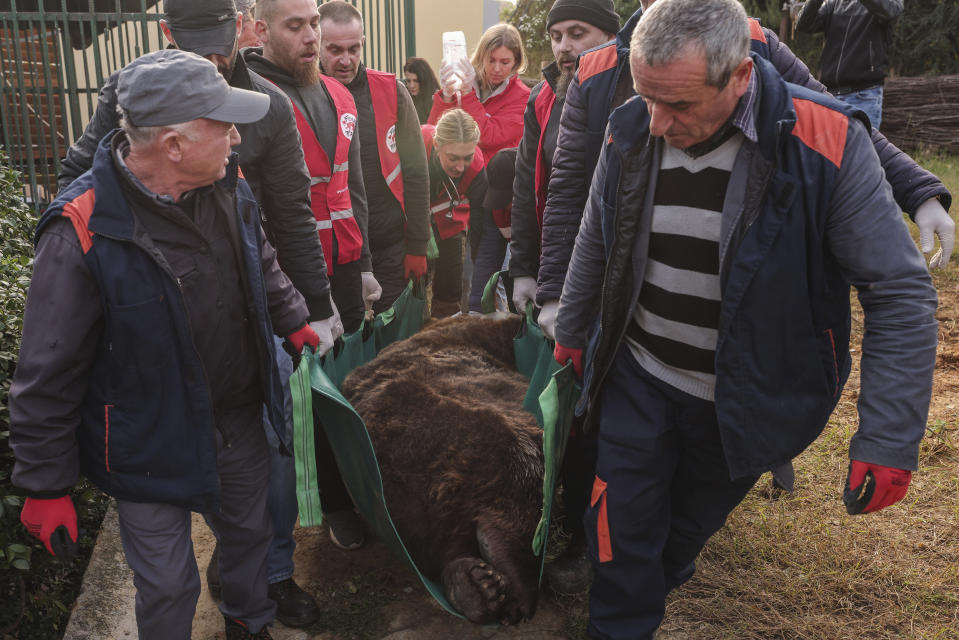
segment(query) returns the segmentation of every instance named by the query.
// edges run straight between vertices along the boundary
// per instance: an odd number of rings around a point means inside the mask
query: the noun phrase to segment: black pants
[[[331,292],[332,298],[338,309],[346,334],[352,333],[360,329],[365,310],[362,288],[361,270],[359,260],[347,263],[334,265],[334,272],[330,277]]]
[[[570,435],[561,469],[563,488],[564,519],[563,526],[566,532],[570,534],[569,549],[577,552],[583,549],[585,544],[585,532],[583,522],[584,513],[589,501],[596,469],[597,439],[596,429],[587,435],[580,432],[582,420],[577,419],[574,428],[577,432]]]
[[[465,232],[461,232],[445,240],[437,238],[437,244],[439,255],[435,263],[435,275],[433,281],[433,299],[438,302],[459,304],[462,294],[462,288]]]
[[[344,482],[326,433],[326,427],[314,407],[315,454],[317,463],[317,481],[320,491],[322,509],[324,513],[353,509],[353,503]]]
[[[382,288],[381,298],[373,306],[374,313],[379,313],[390,308],[396,300],[403,292],[407,285],[407,279],[404,274],[404,265],[406,253],[405,241],[401,241],[385,247],[376,247],[372,252],[372,265],[374,275]]]

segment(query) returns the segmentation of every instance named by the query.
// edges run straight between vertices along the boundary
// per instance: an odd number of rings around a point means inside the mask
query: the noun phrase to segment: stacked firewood
[[[933,77],[908,77],[888,78],[885,83],[881,132],[892,142],[900,148],[911,151],[924,150],[936,152],[959,153],[959,75]]]

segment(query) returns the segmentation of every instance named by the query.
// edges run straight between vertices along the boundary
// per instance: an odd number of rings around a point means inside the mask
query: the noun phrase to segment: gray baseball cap
[[[167,22],[178,48],[203,56],[214,54],[228,57],[232,55],[237,36],[236,29],[236,18],[237,14],[233,0],[165,0],[163,5]]]
[[[196,54],[176,49],[165,49],[139,57],[121,70],[117,82],[117,102],[127,113],[130,123],[137,127],[172,125],[202,118],[234,123],[248,123],[257,121],[267,113],[271,101],[266,94],[231,87],[218,71],[214,64]]]

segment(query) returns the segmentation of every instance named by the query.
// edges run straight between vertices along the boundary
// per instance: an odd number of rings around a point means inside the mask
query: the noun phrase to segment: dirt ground
[[[270,630],[275,640],[363,640],[370,639],[409,640],[473,640],[521,638],[525,640],[551,640],[569,637],[564,612],[552,599],[542,597],[535,619],[515,627],[478,626],[452,616],[440,607],[421,585],[416,576],[394,557],[383,543],[373,542],[356,551],[342,551],[331,543],[325,527],[296,530],[295,581],[317,598],[324,613],[320,622],[305,630],[289,629],[278,623]],[[201,571],[203,587],[194,621],[194,640],[224,640],[223,620],[207,590],[203,571],[212,551],[212,536],[199,517],[194,519],[194,543]]]

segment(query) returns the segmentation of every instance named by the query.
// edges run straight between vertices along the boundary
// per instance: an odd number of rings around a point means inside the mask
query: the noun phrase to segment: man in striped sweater
[[[863,113],[828,96],[784,82],[771,64],[750,52],[749,27],[741,5],[734,0],[658,0],[640,19],[631,40],[631,72],[637,96],[612,114],[560,300],[556,325],[556,360],[572,362],[584,379],[579,411],[586,413],[586,429],[599,429],[596,474],[585,522],[595,576],[591,591],[589,633],[592,638],[652,638],[663,616],[666,593],[691,578],[700,549],[764,471],[794,458],[819,435],[837,402],[849,372],[849,284],[856,285],[865,316],[858,432],[852,437],[844,500],[850,513],[877,511],[896,502],[906,494],[926,422],[936,348],[936,295],[921,255],[909,235],[877,158]]]

